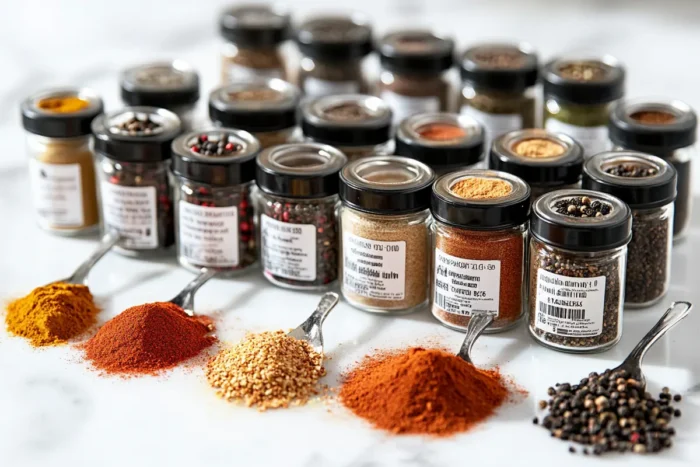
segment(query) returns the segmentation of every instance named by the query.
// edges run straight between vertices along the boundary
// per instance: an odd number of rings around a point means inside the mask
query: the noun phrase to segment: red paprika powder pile
[[[492,415],[499,406],[508,398],[509,392],[498,370],[481,370],[453,355],[441,350],[418,348],[411,348],[401,352],[366,357],[357,367],[348,374],[339,392],[340,401],[354,413],[370,422],[373,426],[398,434],[425,434],[437,436],[446,436],[465,431]]]

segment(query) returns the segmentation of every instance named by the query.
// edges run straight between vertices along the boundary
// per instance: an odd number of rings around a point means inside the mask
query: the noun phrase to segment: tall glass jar
[[[341,237],[341,291],[348,303],[357,308],[375,313],[398,314],[412,312],[424,307],[428,301],[430,254],[430,190],[435,177],[431,169],[423,163],[407,158],[392,156],[377,156],[350,162],[340,171],[340,192],[341,206],[339,210]]]
[[[529,266],[529,288],[528,303],[530,332],[537,342],[552,349],[575,353],[601,352],[614,346],[621,339],[627,248],[631,235],[632,218],[630,208],[619,199],[607,194],[578,189],[556,191],[543,195],[534,203],[530,221]]]
[[[330,145],[339,149],[351,160],[377,155],[390,155],[394,149],[391,137],[391,126],[392,114],[390,109],[381,99],[372,96],[356,94],[346,94],[307,99],[301,106],[302,131],[306,140]]]
[[[102,100],[90,89],[67,88],[40,92],[27,98],[21,105],[22,122],[27,135],[27,147],[29,159],[29,172],[34,210],[40,227],[55,234],[74,235],[91,232],[98,227],[99,218],[90,126],[93,119],[102,112]]]
[[[171,156],[171,142],[181,131],[180,121],[176,114],[167,110],[151,107],[128,107],[118,111],[98,116],[92,123],[92,130],[95,140],[96,163],[101,197],[102,231],[117,231],[124,237],[114,249],[126,255],[140,256],[164,253],[174,242],[174,219],[168,168]]]
[[[257,262],[256,213],[255,204],[251,198],[255,175],[255,158],[261,149],[258,141],[249,133],[241,130],[217,129],[218,130],[195,131],[181,135],[172,143],[173,155],[172,172],[174,183],[177,252],[178,260],[182,266],[197,272],[204,267],[216,269],[223,275],[232,275],[248,268]]]
[[[583,146],[585,158],[609,149],[608,131],[607,127],[611,105],[624,95],[625,71],[621,64],[611,56],[600,59],[559,59],[548,62],[543,71],[544,110],[543,117],[544,128],[551,132],[568,134]]]
[[[530,189],[524,181],[507,173],[480,169],[468,169],[447,174],[437,179],[433,187],[431,211],[435,220],[433,227],[433,263],[431,283],[431,310],[436,319],[449,328],[465,331],[474,313],[491,313],[495,315],[494,321],[484,332],[500,332],[516,326],[524,314],[525,270],[525,243],[530,205]]]
[[[259,189],[260,210],[261,254],[264,275],[272,283],[282,287],[303,290],[321,290],[327,288],[337,280],[338,270],[339,231],[336,216],[338,200],[338,173],[348,160],[339,150],[330,146],[311,143],[298,143],[273,147],[261,153],[257,160],[257,185]]]
[[[680,101],[670,100],[641,99],[620,101],[612,111],[610,118],[610,138],[616,149],[627,149],[651,154],[661,158],[673,165],[677,173],[677,193],[674,212],[674,240],[682,240],[685,236],[691,220],[693,194],[692,185],[692,160],[695,156],[695,146],[697,127],[697,116],[691,107]]]
[[[657,302],[667,293],[670,281],[674,210],[673,203],[676,196],[676,187],[677,175],[675,169],[668,163],[657,157],[632,151],[614,151],[599,154],[589,159],[584,166],[583,188],[611,194],[625,202],[632,210],[632,239],[628,246],[628,256],[626,273],[625,306],[632,308],[638,308],[650,306]]]

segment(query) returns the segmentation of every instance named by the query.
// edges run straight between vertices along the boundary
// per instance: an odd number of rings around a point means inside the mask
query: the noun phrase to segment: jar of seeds
[[[543,70],[544,112],[543,117],[544,128],[555,133],[563,133],[569,135],[582,145],[585,158],[609,149],[608,132],[607,126],[611,104],[623,96],[625,75],[624,69],[612,56],[601,59],[559,59],[549,62]]]
[[[367,93],[368,86],[364,78],[362,68],[363,60],[372,50],[372,29],[366,19],[356,16],[323,16],[310,19],[301,24],[296,34],[296,41],[302,56],[300,62],[298,76],[299,86],[306,96],[317,97],[327,95]]]
[[[578,188],[580,184],[583,162],[583,150],[577,142],[567,135],[539,129],[525,129],[504,134],[494,140],[490,152],[489,165],[491,169],[507,172],[522,178],[531,187],[531,199],[533,203],[540,196],[551,191],[562,189]]]
[[[483,127],[475,120],[468,116],[449,113],[420,113],[404,119],[398,127],[396,133],[396,154],[418,160],[430,166],[438,176],[458,169],[473,168],[483,160],[484,134]]]
[[[306,140],[331,145],[341,150],[349,160],[353,160],[374,155],[390,155],[393,151],[393,142],[390,135],[392,114],[390,109],[381,99],[371,96],[356,94],[326,96],[306,100],[301,106],[302,130]]]
[[[341,224],[341,292],[349,304],[365,311],[394,314],[407,313],[425,306],[428,300],[430,253],[430,192],[434,177],[432,170],[425,164],[411,159],[393,156],[377,156],[349,162],[340,172],[340,192],[341,206],[339,212]]]
[[[123,238],[115,249],[124,254],[138,256],[165,252],[174,242],[174,219],[168,173],[172,141],[181,131],[180,121],[176,114],[168,110],[151,107],[128,107],[113,113],[100,115],[92,123],[101,200],[102,227],[104,231],[118,231]]]
[[[126,69],[121,73],[120,84],[122,101],[129,106],[146,106],[164,108],[177,114],[185,132],[195,126],[195,107],[199,97],[199,76],[190,65],[180,60],[170,62],[161,62],[145,64]]]
[[[348,159],[340,151],[330,146],[311,143],[299,143],[276,146],[263,152],[257,158],[257,184],[259,188],[260,208],[261,254],[264,275],[273,284],[287,288],[306,290],[317,290],[326,288],[336,281],[338,274],[338,253],[339,245],[336,212],[338,201],[338,173]]]
[[[256,217],[255,204],[250,198],[255,176],[255,158],[260,149],[259,142],[249,133],[241,130],[218,129],[185,133],[172,143],[173,153],[172,171],[174,183],[174,197],[176,208],[176,233],[178,260],[182,266],[197,272],[203,267],[216,269],[224,275],[232,275],[254,265],[257,260]]]
[[[692,186],[692,160],[695,156],[695,146],[697,127],[697,116],[691,107],[680,101],[668,101],[648,99],[624,100],[617,104],[611,113],[609,126],[611,140],[616,149],[627,149],[652,154],[665,160],[673,165],[677,173],[677,194],[674,211],[674,240],[681,240],[687,232],[691,220],[693,193]]]
[[[433,224],[433,266],[431,302],[432,314],[445,326],[459,330],[465,330],[473,313],[492,312],[497,316],[485,332],[500,332],[515,326],[523,316],[524,310],[525,243],[530,205],[530,189],[524,181],[508,173],[478,169],[468,169],[447,174],[437,179],[433,187],[431,210],[435,220]]]
[[[610,195],[586,190],[556,190],[542,196],[534,203],[530,221],[528,306],[530,334],[542,345],[558,350],[575,353],[599,352],[613,347],[621,339],[627,247],[631,237],[632,218],[630,208],[619,199]]]
[[[673,232],[673,203],[676,196],[676,171],[668,162],[656,157],[632,151],[616,151],[598,154],[589,159],[584,166],[583,188],[611,194],[625,202],[632,210],[632,239],[628,246],[625,294],[625,306],[635,308],[650,306],[659,301],[667,293],[670,281],[671,251]]]
[[[273,146],[297,141],[300,137],[298,129],[296,113],[300,98],[300,93],[294,85],[279,79],[255,79],[229,84],[214,90],[210,95],[209,102],[209,114],[214,126],[228,128],[241,129],[252,133],[259,141],[263,149]]]

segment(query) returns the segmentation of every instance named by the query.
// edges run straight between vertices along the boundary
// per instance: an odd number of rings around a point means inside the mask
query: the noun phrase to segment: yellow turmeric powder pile
[[[87,286],[67,283],[53,283],[35,289],[25,297],[13,301],[8,304],[5,318],[8,331],[13,334],[28,339],[32,345],[37,346],[59,345],[81,334],[96,322],[96,315],[99,311]]]

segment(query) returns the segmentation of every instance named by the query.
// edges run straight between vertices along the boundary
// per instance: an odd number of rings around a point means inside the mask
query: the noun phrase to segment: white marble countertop
[[[36,349],[0,330],[0,465],[201,466],[272,465],[326,467],[489,465],[582,465],[595,462],[639,465],[700,464],[700,347],[697,336],[700,325],[700,311],[696,311],[655,346],[647,356],[645,370],[653,392],[665,384],[684,395],[682,417],[674,421],[678,433],[673,449],[658,456],[611,456],[604,460],[569,455],[566,443],[550,439],[545,430],[531,426],[537,402],[553,383],[578,380],[589,372],[615,366],[659,317],[665,305],[625,313],[623,341],[609,352],[587,356],[572,356],[544,349],[530,339],[524,326],[500,335],[482,337],[475,347],[475,360],[484,365],[497,365],[531,393],[522,404],[504,406],[494,418],[467,434],[441,440],[391,436],[372,429],[340,407],[316,403],[300,408],[263,413],[223,403],[208,387],[201,368],[175,370],[162,377],[104,378],[89,370],[72,347]],[[0,231],[2,300],[21,295],[38,285],[68,274],[94,247],[95,239],[59,239],[38,230],[31,215],[22,130],[19,124],[19,100],[37,89],[61,84],[88,85],[104,95],[108,109],[118,106],[116,72],[127,64],[175,56],[189,61],[203,73],[203,95],[217,82],[218,65],[215,17],[221,1],[180,2],[123,0],[119,2],[67,0],[56,2],[29,0],[2,5],[0,100],[0,137],[5,145],[0,163]],[[691,1],[537,2],[418,0],[371,2],[354,2],[358,8],[371,12],[380,32],[394,26],[416,24],[455,33],[461,45],[485,39],[520,39],[534,44],[544,57],[567,52],[611,53],[624,61],[629,70],[628,95],[670,95],[700,108],[700,92],[695,75],[700,65],[693,48],[700,43],[700,3]],[[319,295],[280,290],[266,283],[257,271],[236,280],[212,280],[198,294],[197,309],[219,316],[219,338],[234,342],[247,332],[294,327],[314,308]],[[328,384],[337,385],[339,374],[372,349],[435,343],[457,349],[463,336],[441,326],[426,312],[395,318],[370,315],[341,303],[326,322]],[[107,320],[126,307],[145,302],[168,299],[192,277],[172,261],[144,262],[109,254],[93,271],[90,286],[104,308],[100,320]],[[694,261],[700,260],[700,212],[696,209],[690,237],[673,251],[672,287],[667,300],[686,300],[700,304]],[[320,8],[325,2],[294,1],[301,14]]]

